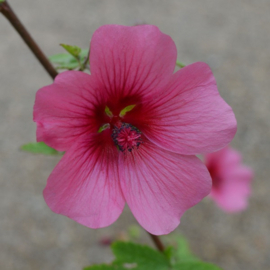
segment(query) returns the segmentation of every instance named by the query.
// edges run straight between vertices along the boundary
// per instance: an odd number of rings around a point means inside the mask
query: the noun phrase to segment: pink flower
[[[95,228],[108,226],[120,216],[126,201],[139,223],[148,231],[154,234],[167,234],[177,227],[184,212],[210,193],[211,187],[211,179],[205,166],[194,154],[215,151],[227,145],[236,133],[236,121],[232,110],[219,95],[213,75],[209,67],[204,63],[196,63],[188,66],[173,74],[177,55],[176,46],[170,37],[160,32],[157,27],[149,25],[130,27],[115,25],[106,25],[99,28],[93,35],[90,55],[91,75],[77,71],[67,71],[58,75],[53,84],[42,88],[37,92],[34,110],[34,120],[37,124],[37,141],[43,141],[56,150],[67,151],[49,177],[44,193],[45,201],[54,212],[65,215],[88,227]]]
[[[221,209],[227,212],[235,212],[243,210],[247,207],[247,201],[251,191],[250,188],[250,183],[253,177],[253,172],[249,167],[242,165],[241,160],[241,154],[235,150],[230,147],[226,147],[221,150],[217,152],[208,154],[205,157],[205,163],[211,175],[213,184],[212,189],[210,196],[217,204]]]

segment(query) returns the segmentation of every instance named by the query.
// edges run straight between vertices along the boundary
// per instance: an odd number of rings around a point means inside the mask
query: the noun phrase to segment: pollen
[[[142,142],[141,133],[138,129],[130,124],[124,123],[122,123],[120,127],[115,127],[112,132],[111,136],[115,144],[119,149],[120,151],[125,152],[126,150],[130,152],[135,148],[137,149]]]

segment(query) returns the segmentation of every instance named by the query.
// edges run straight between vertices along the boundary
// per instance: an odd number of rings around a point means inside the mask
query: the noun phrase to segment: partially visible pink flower
[[[253,171],[248,167],[242,164],[241,154],[235,150],[228,146],[217,152],[208,154],[205,157],[205,163],[209,171],[212,178],[212,190],[210,194],[211,197],[217,204],[221,209],[227,212],[235,212],[240,211],[246,209],[248,202],[248,198],[251,191],[250,184],[253,177]]]
[[[95,228],[108,226],[120,216],[126,201],[139,223],[152,234],[167,234],[177,227],[184,212],[210,193],[211,187],[211,178],[205,166],[195,155],[199,153],[213,152],[227,145],[236,133],[236,121],[232,110],[219,95],[214,77],[207,64],[199,62],[188,66],[173,74],[177,55],[176,46],[170,37],[164,34],[155,26],[145,25],[130,27],[115,25],[106,25],[99,28],[93,35],[90,55],[91,75],[77,71],[69,71],[59,74],[53,84],[42,88],[37,92],[34,110],[34,120],[37,124],[37,140],[45,142],[50,146],[66,153],[51,174],[44,192],[45,201],[54,212],[65,215],[88,227]]]

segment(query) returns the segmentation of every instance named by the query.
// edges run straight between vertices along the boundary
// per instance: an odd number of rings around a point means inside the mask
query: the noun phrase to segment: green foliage
[[[61,46],[68,52],[73,56],[76,58],[78,57],[81,52],[82,49],[77,46],[75,46],[64,44],[60,44],[60,46]]]
[[[175,261],[173,257],[174,257],[174,253],[175,253],[174,247],[170,246],[169,246],[163,251],[165,252],[163,252],[168,261]]]
[[[128,233],[129,238],[132,239],[138,239],[140,237],[141,233],[141,228],[139,226],[135,225],[131,225],[128,229],[127,231]]]
[[[69,70],[80,69],[80,68],[84,69],[83,64],[83,63],[88,55],[88,50],[86,49],[82,50],[82,49],[76,46],[72,46],[63,44],[60,45],[63,47],[63,45],[68,46],[70,47],[68,47],[70,51],[68,51],[66,47],[65,49],[69,52],[67,53],[62,53],[53,55],[49,57],[49,60],[54,64],[55,64],[57,69],[64,69]],[[69,48],[74,48],[73,51]]]
[[[5,0],[0,0],[0,4],[5,2]]]
[[[190,250],[187,240],[182,236],[180,235],[178,235],[175,240],[176,242],[176,247],[173,249],[172,254],[173,252],[172,256],[174,260],[176,263],[181,262],[190,262],[199,261],[199,259],[194,256]]]
[[[21,150],[33,153],[48,155],[55,155],[61,153],[56,150],[50,147],[43,142],[35,142],[33,143],[29,143],[24,145],[20,148]]]
[[[118,265],[110,265],[102,264],[100,265],[94,265],[83,268],[83,270],[125,270],[127,269],[123,267]]]
[[[209,263],[201,262],[197,261],[199,262],[185,262],[174,265],[172,269],[175,270],[223,270],[217,266],[214,265]]]
[[[161,253],[147,246],[143,245],[136,244],[129,242],[119,242],[119,241],[112,244],[112,250],[116,258],[113,264],[119,265],[132,267],[137,270],[147,270],[151,269],[160,270],[165,270],[169,269],[169,262],[165,256]]]
[[[118,241],[112,244],[111,248],[115,256],[115,260],[111,264],[107,264],[95,265],[84,268],[84,270],[125,270],[129,269],[140,270],[220,270],[222,269],[212,264],[199,261],[196,257],[192,255],[188,247],[187,242],[183,237],[177,237],[177,247],[169,247],[162,253],[156,250],[144,245],[137,244],[130,242],[124,242]]]

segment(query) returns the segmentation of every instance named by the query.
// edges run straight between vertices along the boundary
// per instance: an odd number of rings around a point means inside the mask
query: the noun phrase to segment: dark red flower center
[[[138,129],[130,124],[124,123],[122,123],[120,127],[115,126],[113,130],[112,129],[112,134],[111,136],[115,144],[119,149],[119,150],[123,152],[127,150],[127,151],[131,152],[135,147],[137,149],[142,142],[141,133]]]
[[[143,142],[142,138],[142,134],[140,130],[134,126],[130,124],[125,122],[126,113],[129,113],[137,105],[128,105],[118,112],[112,111],[110,109],[107,105],[104,111],[106,116],[105,120],[107,123],[99,127],[98,133],[102,132],[105,130],[110,129],[111,133],[111,137],[114,143],[120,151],[124,152],[127,151],[131,152],[134,149],[138,149],[139,145]]]

